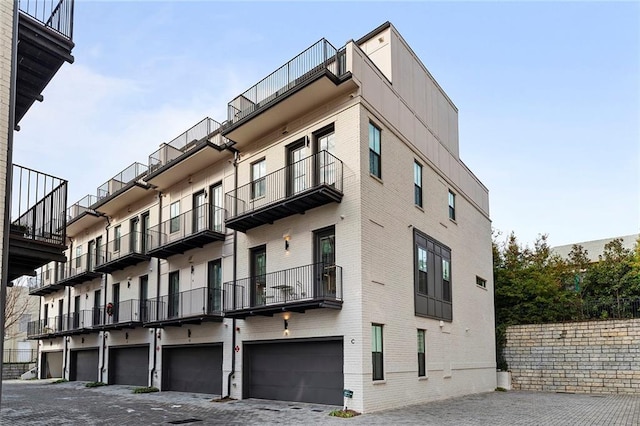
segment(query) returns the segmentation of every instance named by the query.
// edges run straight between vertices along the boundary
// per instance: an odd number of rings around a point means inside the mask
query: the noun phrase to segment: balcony
[[[17,165],[13,165],[12,190],[12,210],[9,240],[9,269],[8,280],[11,281],[23,275],[29,275],[34,276],[36,269],[52,261],[65,262],[64,250],[66,249],[66,216],[65,211],[67,199],[67,181]]]
[[[72,286],[93,280],[102,277],[100,273],[94,271],[95,264],[96,260],[94,256],[90,254],[85,254],[72,259],[66,264],[59,266],[59,277],[58,284],[66,286]]]
[[[211,289],[205,287],[182,292],[176,294],[162,296],[148,300],[149,313],[148,318],[144,325],[146,327],[180,326],[188,324],[200,324],[203,322],[217,322],[222,321],[222,294],[221,289]]]
[[[60,68],[65,62],[73,63],[74,59],[71,52],[75,44],[72,42],[73,28],[74,0],[19,0],[17,3],[19,8],[18,17],[17,69],[15,118],[16,126],[36,100],[43,101],[42,92]]]
[[[27,339],[33,339],[54,338],[62,335],[66,328],[66,317],[61,315],[60,316],[50,317],[46,319],[27,322]]]
[[[149,188],[148,185],[139,181],[146,173],[148,169],[146,165],[137,162],[132,164],[100,186],[97,190],[97,202],[91,206],[92,209],[109,216],[113,215],[144,196]]]
[[[113,236],[113,239],[108,242],[106,249],[98,250],[96,265],[93,271],[101,273],[111,273],[117,270],[121,270],[129,266],[135,265],[144,261],[148,261],[150,257],[146,252],[146,237],[140,232],[135,232],[119,236]]]
[[[98,201],[96,196],[89,194],[74,204],[67,208],[67,233],[69,236],[73,236],[77,235],[86,229],[91,227],[103,221],[103,217],[90,207]]]
[[[205,204],[151,228],[149,232],[149,247],[147,254],[159,258],[165,259],[172,255],[183,253],[188,250],[201,247],[212,242],[223,241],[225,237],[225,230],[224,225],[225,209]]]
[[[134,328],[141,325],[146,320],[146,316],[149,311],[149,301],[133,299],[111,304],[112,308],[108,309],[104,306],[93,311],[93,329],[104,330],[115,330],[127,328]]]
[[[27,281],[30,295],[43,296],[62,290],[65,286],[58,282],[58,268],[64,267],[64,264],[60,264],[56,262],[45,265],[40,269],[35,276],[27,277]]]
[[[220,124],[214,120],[207,117],[167,144],[162,144],[159,150],[149,156],[148,174],[144,180],[160,189],[165,189],[182,180],[186,179],[192,174],[209,166],[224,157],[230,155],[228,152],[222,152],[226,146],[226,139],[220,133]]]
[[[346,71],[346,50],[333,47],[327,40],[322,39],[313,45],[234,99],[228,105],[228,118],[222,134],[240,146],[254,140],[332,99],[357,87],[351,78],[351,73]]]
[[[100,310],[83,310],[72,314],[53,317],[46,320],[38,320],[29,322],[27,326],[27,339],[33,339],[52,338],[56,337],[83,334],[93,332],[93,325],[99,323],[98,315]]]
[[[325,308],[342,309],[342,268],[334,264],[317,263],[308,265],[246,278],[224,284],[224,308],[225,316],[233,318],[244,318],[254,315],[263,315],[270,316],[283,311],[302,312],[311,309]]]
[[[230,211],[226,223],[226,227],[243,232],[261,225],[296,214],[302,214],[308,210],[333,202],[340,203],[343,195],[343,163],[325,150],[311,156],[301,160],[227,193],[225,197],[225,204]]]

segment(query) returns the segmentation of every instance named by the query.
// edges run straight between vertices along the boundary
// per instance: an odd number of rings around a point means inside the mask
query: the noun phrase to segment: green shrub
[[[507,389],[506,389],[502,387],[497,387],[496,386],[495,391],[502,392],[507,392]]]
[[[68,380],[63,378],[59,379],[58,379],[50,383],[51,384],[57,384],[64,383],[68,382]]]
[[[360,413],[350,409],[345,409],[347,410],[334,410],[329,413],[330,416],[338,417],[343,418],[349,418],[354,417],[360,414]]]
[[[158,392],[159,390],[158,388],[154,387],[139,387],[133,389],[133,393],[136,394],[149,393]]]
[[[106,386],[107,384],[108,383],[100,382],[89,382],[85,384],[85,387],[89,388],[93,388],[97,387]]]

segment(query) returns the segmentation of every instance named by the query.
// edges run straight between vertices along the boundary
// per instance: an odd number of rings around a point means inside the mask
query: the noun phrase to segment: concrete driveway
[[[428,425],[640,425],[640,396],[620,395],[584,395],[526,392],[494,392],[452,399],[363,415],[350,419],[341,419],[327,416],[335,407],[322,405],[255,400],[232,401],[224,403],[212,402],[212,395],[169,392],[146,394],[131,394],[132,386],[111,386],[89,389],[81,382],[50,384],[51,380],[4,381],[0,425],[138,425],[183,424],[190,425],[239,424],[341,424],[392,425],[407,424]]]

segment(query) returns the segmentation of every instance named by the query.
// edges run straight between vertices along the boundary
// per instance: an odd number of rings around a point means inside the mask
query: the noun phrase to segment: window
[[[449,215],[450,220],[454,220],[456,219],[455,212],[455,194],[449,190],[448,195]]]
[[[251,179],[252,183],[251,188],[251,198],[257,198],[265,196],[266,190],[266,183],[265,179],[266,171],[266,161],[267,160],[263,159],[256,162],[251,165]]]
[[[422,377],[426,376],[426,371],[425,348],[425,330],[421,329],[417,329],[417,343],[418,365],[418,376]]]
[[[486,288],[486,280],[478,276],[476,276],[476,284],[481,287],[484,288]]]
[[[76,269],[77,268],[81,267],[82,259],[81,260],[82,252],[82,245],[78,245],[76,248],[75,265]]]
[[[369,123],[369,137],[370,169],[370,173],[376,177],[381,178],[381,130],[372,123]]]
[[[418,230],[414,229],[415,256],[414,263],[415,315],[451,321],[452,315],[451,249]]]
[[[414,162],[414,202],[416,206],[422,207],[423,203],[422,196],[422,165],[417,162]]]
[[[170,220],[169,229],[170,233],[176,232],[180,230],[180,201],[175,201],[170,206]]]
[[[114,228],[114,251],[120,251],[121,241],[121,226],[119,225]]]
[[[372,376],[373,380],[384,380],[383,355],[383,326],[378,324],[372,324]]]

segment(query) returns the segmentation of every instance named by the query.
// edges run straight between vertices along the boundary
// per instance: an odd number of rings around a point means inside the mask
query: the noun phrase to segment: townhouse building
[[[40,319],[29,324],[29,336],[40,341],[40,375],[215,394],[237,398],[259,398],[341,405],[346,395],[348,406],[364,412],[495,389],[496,384],[491,239],[488,191],[459,158],[457,109],[394,27],[389,22],[338,49],[323,38],[228,103],[228,115],[222,123],[207,117],[151,154],[146,164],[134,163],[67,210],[67,263],[52,262],[43,268],[30,293],[41,298]]]

